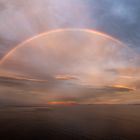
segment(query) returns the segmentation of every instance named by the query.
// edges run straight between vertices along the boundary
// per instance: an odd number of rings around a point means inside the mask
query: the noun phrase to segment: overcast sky
[[[126,43],[132,47],[139,49],[140,37],[139,33],[140,31],[139,21],[140,21],[140,0],[119,0],[115,1],[109,0],[54,0],[31,0],[27,1],[23,0],[1,0],[0,3],[0,52],[1,56],[6,52],[17,44],[28,38],[33,36],[39,33],[58,28],[68,27],[89,28],[104,32],[117,38],[121,40]]]
[[[13,48],[17,45],[26,40],[38,34],[56,29],[67,28],[79,28],[90,29],[102,32],[119,40],[125,44],[133,50],[136,51],[138,56],[140,55],[140,23],[140,0],[27,0],[1,0],[0,3],[0,59]],[[90,93],[87,96],[77,97],[76,96],[74,100],[82,101],[88,98],[89,103],[106,103],[110,100],[110,103],[140,103],[140,96],[137,91],[134,91],[128,88],[108,87],[103,87],[99,89],[92,89],[96,93],[93,95],[91,95],[91,89],[85,90]],[[0,89],[1,87],[1,100],[4,104],[8,102],[15,103],[24,102],[22,103],[29,102],[33,100],[22,100],[23,97],[27,98],[34,97],[34,102],[40,101],[39,103],[43,101],[47,98],[43,93],[47,91],[45,88],[41,96],[38,95],[38,91],[40,94],[40,87],[38,90],[31,87],[29,88],[32,82],[27,86],[26,85],[23,80],[20,84],[22,88],[20,89],[14,86],[16,82],[11,82],[11,80],[2,78],[0,82],[2,83]],[[139,63],[137,60],[137,67],[134,71],[139,74]],[[132,81],[136,83],[136,87],[139,87],[139,78],[137,81]],[[104,92],[107,93],[114,93],[114,95],[110,94],[105,96]],[[9,96],[9,94],[15,94],[11,99]],[[102,95],[96,94],[100,92],[99,91],[104,93]],[[126,96],[119,92],[128,93]],[[25,96],[25,92],[29,92],[28,96]],[[80,87],[79,92],[84,88]],[[52,81],[52,85],[57,82]],[[111,70],[111,72],[116,72],[115,70]],[[95,98],[89,98],[92,96]],[[116,93],[117,90],[119,93]],[[7,89],[5,92],[5,88]],[[67,97],[64,98],[67,99]]]

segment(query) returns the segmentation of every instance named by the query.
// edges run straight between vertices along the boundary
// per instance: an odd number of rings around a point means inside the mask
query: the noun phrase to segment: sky
[[[25,50],[20,49],[15,53],[18,66],[16,67],[20,67],[20,74],[23,76],[17,79],[17,74],[19,71],[10,71],[15,76],[7,77],[7,68],[12,69],[14,64],[7,65],[6,69],[0,66],[1,77],[0,80],[0,105],[15,104],[46,104],[50,101],[73,101],[76,103],[87,103],[91,104],[98,103],[120,103],[118,104],[127,103],[140,103],[140,96],[139,92],[140,84],[139,74],[140,42],[140,28],[139,24],[140,18],[140,0],[119,0],[115,1],[111,0],[41,0],[27,0],[29,1],[21,0],[0,0],[0,58],[2,59],[9,51],[22,42],[39,34],[65,28],[77,29],[88,29],[103,33],[122,42],[126,47],[121,47],[121,45],[113,40],[118,49],[111,52],[112,55],[118,54],[122,57],[116,62],[117,57],[111,62],[116,64],[117,68],[108,66],[106,71],[104,71],[98,74],[102,76],[94,78],[92,86],[90,81],[81,74],[80,76],[69,72],[65,72],[60,74],[56,72],[47,75],[46,81],[42,80],[43,73],[40,69],[36,69],[42,72],[38,77],[34,77],[34,69],[28,70],[25,61],[22,65],[21,61],[25,60],[25,56],[29,59],[35,68],[39,68],[38,64],[41,63],[42,70],[47,71],[51,71],[55,68],[51,69],[51,65],[44,67],[43,59],[37,59],[39,63],[32,61],[36,58],[35,53],[36,53],[32,46],[29,50]],[[94,45],[93,51],[98,50],[99,54],[95,57],[98,61],[102,56],[105,60],[109,51],[104,50],[105,54],[102,54],[100,49],[97,49],[99,44],[95,43],[97,40],[96,35],[102,41],[108,38],[95,34],[93,36],[93,42],[88,41]],[[108,83],[108,79],[111,79],[111,76],[106,75],[106,72],[119,76],[122,75],[128,80],[125,81],[132,81],[124,84],[124,80],[117,78],[118,83]],[[91,57],[87,63],[80,66],[81,70],[90,76],[93,75],[87,69],[93,65],[90,61]],[[65,35],[69,38],[62,37],[60,32],[60,36],[55,36],[49,44],[56,41],[56,37],[61,40],[60,44],[64,41],[66,45],[66,40],[72,38],[66,33]],[[87,36],[85,32],[78,33],[80,44],[77,40],[76,42],[79,47],[82,39],[80,34],[84,34],[86,39]],[[78,80],[82,76],[88,86],[79,84]],[[61,59],[55,60],[50,63],[57,66],[57,63],[62,63]],[[96,71],[101,71],[97,62],[94,65]],[[68,56],[72,57],[76,55],[76,49],[70,51],[74,53]],[[88,58],[88,53],[83,55],[82,51],[79,56]],[[44,59],[52,59],[53,53],[52,56],[47,55]],[[112,42],[112,38],[107,40],[107,45]],[[71,42],[68,46],[67,53],[69,53],[69,49],[72,45]],[[88,48],[92,50],[91,45],[87,44]],[[13,55],[7,60],[12,60],[14,55]],[[107,62],[102,61],[101,66]],[[38,55],[42,56],[42,51],[38,50],[41,53]],[[41,44],[42,38],[38,38],[40,39],[39,43]],[[24,44],[25,46],[30,44],[30,42]],[[28,53],[34,51],[34,55]],[[129,59],[133,59],[133,61],[129,63]],[[124,65],[120,69],[120,63]],[[52,74],[55,78],[49,78]],[[63,54],[60,47],[59,52]],[[74,70],[73,66],[70,71],[74,71]],[[36,44],[34,40],[33,40],[32,44]],[[70,63],[68,60],[64,63]],[[46,41],[42,42],[46,45]],[[128,68],[127,62],[130,64]],[[101,84],[103,80],[105,84]],[[63,66],[62,70],[66,69]],[[28,80],[24,77],[29,77]],[[29,74],[25,75],[27,71]],[[63,58],[64,60],[67,55]],[[109,63],[111,59],[110,57]]]

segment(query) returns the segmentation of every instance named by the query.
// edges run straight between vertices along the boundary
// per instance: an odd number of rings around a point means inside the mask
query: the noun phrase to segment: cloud
[[[77,76],[69,75],[56,75],[55,78],[57,80],[78,80],[78,77]]]
[[[86,28],[90,28],[98,30],[114,36],[114,37],[118,38],[123,41],[130,45],[131,47],[139,49],[139,43],[140,45],[139,36],[140,29],[139,24],[139,13],[140,11],[139,6],[140,2],[137,0],[131,1],[133,0],[126,0],[122,1],[122,0],[113,1],[107,0],[108,1],[90,0],[87,1],[83,0],[60,0],[62,1],[56,0],[40,0],[42,1],[34,0],[27,1],[21,0],[14,0],[10,1],[6,0],[1,0],[0,5],[0,37],[3,43],[0,46],[0,57],[1,57],[17,44],[25,40],[30,37],[42,32],[58,28],[75,27],[81,28],[82,27]]]
[[[131,48],[138,47],[140,43],[139,38],[139,34],[140,30],[139,25],[139,1],[128,0],[108,1],[89,0],[85,2],[84,0],[41,0],[43,1],[33,0],[28,1],[20,0],[1,0],[0,5],[0,58],[13,47],[24,40],[39,33],[58,28],[75,27],[93,28],[105,32],[118,38],[130,44]],[[65,100],[71,99],[79,101],[79,102],[92,99],[94,103],[101,102],[109,102],[109,101],[121,103],[130,96],[129,93],[139,92],[137,90],[140,87],[139,82],[140,75],[139,74],[140,69],[135,67],[140,65],[138,60],[135,64],[135,59],[130,63],[136,66],[127,68],[114,68],[100,72],[98,68],[88,68],[86,64],[83,68],[79,66],[79,70],[88,71],[87,73],[70,74],[71,70],[66,73],[62,72],[55,73],[50,70],[39,69],[40,71],[33,69],[29,71],[25,71],[27,65],[19,64],[19,70],[23,75],[27,72],[29,72],[28,78],[24,77],[17,78],[0,77],[0,98],[5,97],[10,103],[10,100],[17,101],[40,102],[44,103],[54,98],[61,101],[61,97]],[[69,54],[69,57],[73,57],[76,52],[83,51],[78,49],[71,54],[64,53],[65,56]],[[116,62],[110,63],[111,66],[118,65],[120,57],[117,57]],[[63,63],[66,69],[70,69],[72,63],[67,66],[68,63]],[[140,99],[138,95],[133,94],[129,100],[136,98]],[[128,56],[124,59],[127,61],[130,53],[127,52],[122,54]],[[59,64],[54,64],[56,69],[62,69]],[[99,63],[95,61],[92,61],[92,67]],[[44,76],[49,70],[52,74],[52,76],[48,75]],[[92,51],[89,49],[85,50],[89,55]],[[82,62],[87,62],[88,54]],[[106,69],[107,59],[104,63],[104,69]],[[33,59],[27,59],[32,62],[37,61]],[[125,87],[121,86],[111,86],[114,85],[125,85]],[[96,83],[99,83],[100,87],[97,88]],[[38,50],[31,54],[38,53]],[[62,55],[61,62],[64,62]],[[112,97],[116,95],[116,100]],[[51,65],[54,61],[50,61]],[[28,66],[32,66],[30,62]],[[38,67],[40,67],[40,63],[38,63]],[[80,66],[80,62],[76,64]],[[91,73],[95,73],[91,77]],[[136,91],[132,87],[136,87]],[[122,95],[118,95],[121,91]],[[119,47],[118,52],[121,52]],[[100,56],[104,54],[101,52]],[[46,79],[45,81],[39,79]],[[79,80],[84,79],[83,82]],[[81,46],[85,44],[83,42]],[[117,53],[113,53],[114,56]],[[30,77],[31,74],[34,77]],[[87,84],[81,84],[82,82]],[[87,74],[89,74],[87,79]],[[101,48],[102,52],[104,52]]]
[[[51,101],[47,103],[50,105],[74,105],[79,103],[75,101],[69,101],[71,100],[67,101],[62,101],[64,100],[60,101]]]
[[[25,42],[13,50],[4,57],[1,63],[1,74],[6,73],[5,74],[9,73],[17,77],[28,77],[27,79],[35,80],[35,79],[44,81],[53,78],[61,80],[74,80],[78,82],[80,80],[81,82],[97,86],[110,85],[111,83],[115,83],[116,80],[120,75],[110,72],[105,69],[110,69],[113,67],[124,67],[133,66],[133,62],[131,62],[132,57],[134,57],[136,53],[132,53],[131,49],[127,47],[118,41],[101,33],[90,31],[92,30],[68,29],[64,30],[56,30],[52,32],[48,33],[42,34]]]
[[[74,94],[69,93],[68,95],[62,95],[60,94],[57,98],[56,96],[55,101],[61,102],[62,101],[66,102],[68,101],[72,101],[78,103],[82,103],[87,102],[87,104],[89,99],[89,101],[93,99],[93,102],[92,103],[90,102],[92,104],[96,103],[100,103],[101,102],[97,100],[102,98],[102,102],[112,102],[113,104],[113,101],[117,103],[117,99],[119,104],[120,103],[119,101],[121,98],[119,94],[120,94],[120,92],[123,96],[123,93],[126,97],[127,99],[127,93],[128,95],[130,91],[131,92],[135,91],[134,90],[133,88],[126,87],[124,86],[116,85],[114,86],[99,87],[97,88],[93,87],[81,86],[79,87],[77,92]],[[117,95],[118,93],[118,96],[115,95]],[[125,92],[126,94],[124,94]],[[109,97],[111,98],[108,98]],[[114,99],[111,99],[112,98]]]
[[[2,41],[0,39],[0,42],[4,42],[0,45],[0,58],[12,48],[19,43],[39,33],[47,31],[58,28],[73,27],[86,27],[90,24],[91,16],[88,6],[84,0],[77,0],[75,3],[75,0],[44,0],[39,1],[37,0],[30,0],[29,2],[22,0],[15,0],[9,1],[5,0],[1,0],[0,5],[0,37]]]
[[[133,81],[133,79],[123,78],[122,80],[122,76],[129,76],[135,77],[135,72],[137,72],[133,66],[133,61],[130,59],[135,56],[129,50],[129,48],[106,36],[99,33],[96,33],[83,30],[76,30],[66,29],[68,30],[54,31],[53,33],[37,36],[36,38],[26,42],[21,46],[15,49],[2,61],[0,71],[2,83],[1,86],[1,92],[4,93],[0,96],[5,96],[9,99],[12,98],[7,96],[11,94],[14,100],[22,100],[26,101],[28,97],[28,101],[35,102],[43,104],[47,104],[48,102],[55,101],[63,102],[64,101],[71,101],[81,103],[87,102],[94,98],[93,103],[98,102],[98,99],[102,99],[102,102],[106,102],[111,100],[115,102],[120,102],[120,96],[116,96],[116,99],[111,99],[114,95],[119,93],[124,94],[125,92],[126,98],[130,92],[134,92],[134,88],[132,88],[131,84]],[[105,100],[102,98],[105,94],[106,96]],[[2,80],[2,75],[5,76]]]
[[[49,102],[59,102],[57,103],[66,102],[77,103],[82,103],[87,102],[91,103],[90,100],[94,99],[92,103],[98,103],[98,99],[100,98],[101,99],[102,97],[102,101],[107,102],[111,102],[110,101],[113,96],[117,99],[119,100],[123,97],[119,96],[121,95],[117,96],[117,94],[122,94],[126,92],[125,96],[127,97],[129,92],[133,92],[135,91],[131,88],[122,86],[112,86],[98,87],[93,87],[85,85],[80,85],[74,82],[69,83],[67,80],[57,80],[53,79],[48,81],[47,83],[36,81],[36,82],[28,80],[5,77],[1,77],[0,80],[0,99],[4,101],[5,105],[7,100],[7,105],[14,103],[15,103],[17,106],[20,101],[20,105],[24,104],[40,104],[44,105],[48,103]],[[102,96],[103,97],[105,98],[103,100]],[[106,98],[109,97],[111,98]]]
[[[133,88],[121,85],[116,85],[112,86],[107,86],[106,88],[111,91],[114,92],[125,92],[134,91],[136,89]]]

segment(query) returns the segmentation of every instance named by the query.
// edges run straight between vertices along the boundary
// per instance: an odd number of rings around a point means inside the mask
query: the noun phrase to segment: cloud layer
[[[92,104],[97,103],[127,103],[131,102],[130,96],[133,101],[140,95],[136,95],[139,90],[138,86],[135,86],[138,79],[139,79],[139,75],[137,75],[138,67],[136,68],[139,58],[135,52],[122,43],[106,35],[88,30],[74,29],[67,29],[63,30],[57,30],[49,33],[43,34],[31,39],[26,41],[6,55],[2,60],[0,64],[1,86],[0,90],[4,93],[0,95],[3,101],[6,98],[10,100],[19,101],[24,104],[31,104],[36,103],[40,104],[55,103],[88,103]],[[8,96],[11,95],[13,94],[12,98]]]
[[[112,59],[109,54],[109,50],[96,50],[100,57],[94,56],[98,62],[94,62],[94,67],[89,67],[91,60],[89,61],[91,55],[83,57],[82,62],[84,62],[84,66],[77,63],[74,57],[74,64],[80,65],[79,69],[78,74],[71,71],[73,64],[65,60],[64,57],[72,58],[76,53],[82,56],[82,52],[86,51],[81,49],[75,50],[71,53],[65,53],[65,49],[61,49],[64,53],[61,58],[61,60],[66,66],[67,72],[65,71],[55,73],[56,71],[45,69],[41,69],[43,63],[48,62],[45,56],[45,61],[35,57],[38,53],[42,54],[36,48],[33,53],[31,48],[30,50],[24,50],[23,56],[21,51],[17,51],[17,54],[21,56],[20,59],[16,55],[16,60],[18,70],[15,71],[16,67],[11,70],[12,66],[8,65],[6,69],[0,71],[1,75],[0,96],[0,102],[3,104],[25,104],[42,103],[44,104],[49,101],[54,99],[57,101],[70,100],[82,103],[139,103],[139,98],[140,76],[139,72],[140,62],[138,59],[140,58],[140,46],[139,48],[140,40],[140,25],[139,27],[140,19],[140,7],[139,9],[140,1],[138,0],[119,0],[115,1],[109,0],[66,0],[32,0],[28,1],[22,0],[0,0],[0,58],[1,58],[18,44],[29,38],[38,34],[44,32],[60,28],[88,28],[97,30],[108,34],[117,38],[122,41],[131,48],[132,52],[122,47],[117,48],[121,50],[119,55],[119,50],[115,47],[114,53],[111,53],[113,58],[117,60]],[[64,69],[62,66],[53,63],[56,67],[52,69]],[[133,54],[133,50],[137,50],[137,54]],[[86,73],[79,73],[81,70],[88,72]],[[22,62],[21,64],[21,60],[28,61],[28,63]],[[31,55],[35,54],[34,57],[26,57]],[[35,67],[34,62],[38,63],[37,67]],[[81,42],[82,45],[86,45],[86,43]],[[56,58],[49,57],[54,60],[58,59]],[[55,51],[58,57],[59,52]],[[65,42],[64,46],[68,46]],[[90,50],[87,54],[91,54]],[[96,65],[99,63],[101,64],[100,66]],[[90,44],[91,41],[87,40]],[[9,66],[10,72],[8,69]]]

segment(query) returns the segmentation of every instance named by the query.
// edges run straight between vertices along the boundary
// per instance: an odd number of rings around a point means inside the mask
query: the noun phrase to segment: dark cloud
[[[109,0],[104,1],[106,0],[95,1],[89,0],[90,6],[91,6],[91,10],[93,14],[93,26],[92,26],[94,29],[94,25],[96,29],[107,33],[121,40],[126,43],[131,47],[137,47],[138,50],[139,48],[139,42],[140,44],[139,37],[140,28],[139,24],[140,20],[140,14],[139,16],[140,10],[140,1],[138,0],[119,0],[115,1]],[[97,24],[95,25],[94,23],[95,23]]]

